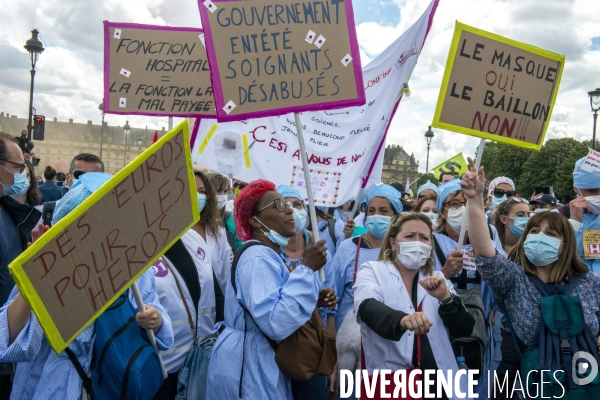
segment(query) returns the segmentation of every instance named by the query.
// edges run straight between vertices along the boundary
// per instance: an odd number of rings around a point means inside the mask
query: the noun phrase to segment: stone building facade
[[[81,153],[90,153],[100,156],[104,163],[106,173],[115,174],[152,144],[154,131],[147,128],[132,128],[126,136],[122,126],[110,126],[105,122],[103,127],[99,125],[94,125],[91,120],[86,123],[76,123],[71,119],[67,122],[58,121],[47,118],[45,124],[45,138],[42,142],[33,140],[35,156],[40,159],[37,171],[41,173],[47,165],[55,167],[58,161],[63,160],[69,163],[74,156]],[[27,118],[20,118],[0,111],[0,130],[15,136],[20,136],[22,130],[27,129]],[[164,128],[158,135],[163,135],[165,132]]]
[[[402,146],[396,145],[388,145],[385,150],[383,167],[382,172],[382,182],[388,184],[396,182],[405,185],[407,181],[411,183],[415,182],[418,178],[418,169],[419,165],[414,156],[414,152],[410,155],[404,150]],[[414,185],[410,186],[414,189]]]

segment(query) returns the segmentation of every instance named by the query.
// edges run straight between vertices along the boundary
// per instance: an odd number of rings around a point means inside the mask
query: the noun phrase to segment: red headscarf
[[[234,201],[234,221],[238,238],[242,241],[247,241],[251,239],[251,228],[249,221],[252,216],[252,212],[256,204],[262,195],[267,191],[276,191],[275,185],[270,181],[262,179],[258,179],[249,183],[239,194]]]

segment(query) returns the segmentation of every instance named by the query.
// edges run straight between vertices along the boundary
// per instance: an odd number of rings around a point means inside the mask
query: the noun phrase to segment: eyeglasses
[[[505,195],[508,197],[512,197],[517,195],[516,191],[505,191],[501,189],[494,189],[493,193],[496,198],[500,198],[504,196]]]
[[[73,174],[74,179],[79,179],[80,176],[86,173],[87,172],[83,171],[77,170],[78,171],[74,171]]]
[[[452,201],[443,204],[443,208],[447,210],[450,209],[456,209],[454,210],[461,208],[461,207],[466,205],[466,202],[462,202],[458,200],[450,200]]]
[[[292,208],[292,204],[288,202],[286,202],[282,200],[277,199],[258,210],[256,214],[255,215],[268,208],[272,205],[274,204],[276,209],[281,212],[285,212],[286,207]]]
[[[13,162],[8,160],[2,159],[0,159],[0,161],[9,163],[14,165],[18,167],[19,167],[19,173],[21,173],[25,170],[26,166],[26,164],[22,164]]]

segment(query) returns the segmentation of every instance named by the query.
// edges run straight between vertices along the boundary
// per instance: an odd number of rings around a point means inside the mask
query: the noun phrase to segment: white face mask
[[[226,195],[218,195],[216,196],[217,200],[217,206],[219,210],[223,208],[226,204],[228,199],[228,196]]]
[[[591,213],[596,215],[600,215],[600,196],[587,196],[585,198],[588,204]]]
[[[462,225],[462,223],[466,208],[465,206],[462,206],[458,209],[449,209],[448,212],[447,222],[448,224],[454,232],[460,232]]]
[[[410,270],[416,270],[421,268],[431,256],[432,248],[431,246],[419,241],[414,241],[410,242],[397,242],[400,247],[400,251],[397,257],[401,264],[406,268]]]

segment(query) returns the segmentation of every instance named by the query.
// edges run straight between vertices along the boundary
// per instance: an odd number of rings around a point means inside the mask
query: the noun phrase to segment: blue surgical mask
[[[558,252],[561,242],[559,239],[545,235],[545,234],[541,232],[537,234],[529,234],[526,239],[524,245],[525,253],[530,262],[536,266],[545,266],[555,262],[558,258]]]
[[[388,216],[378,215],[371,215],[366,217],[365,226],[368,230],[374,237],[379,239],[384,237],[391,223],[392,217]]]
[[[522,217],[513,217],[515,218],[511,218],[514,222],[514,226],[509,226],[509,230],[512,232],[515,237],[520,238],[529,219],[530,218]]]
[[[277,232],[272,229],[270,229],[268,227],[255,217],[254,217],[259,223],[269,230],[269,232],[263,232],[268,239],[275,244],[281,247],[286,247],[289,241],[289,238],[283,236]]]
[[[197,197],[199,210],[201,213],[205,207],[207,202],[207,198],[205,194],[203,194],[197,193]]]
[[[438,214],[431,211],[429,212],[425,212],[421,213],[429,217],[432,222],[436,222],[438,218]]]
[[[308,225],[308,216],[307,212],[303,209],[301,210],[297,209],[294,209],[293,212],[296,233],[298,233],[305,229]]]
[[[494,196],[493,197],[490,209],[493,210],[501,203],[506,200],[507,200],[507,196],[506,194],[499,198]]]
[[[14,195],[18,196],[22,195],[26,193],[30,186],[25,169],[22,173],[13,173],[14,177],[14,183],[10,186],[5,185],[0,182],[3,187],[4,196]]]

